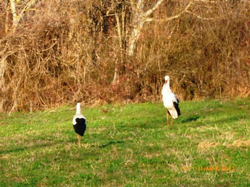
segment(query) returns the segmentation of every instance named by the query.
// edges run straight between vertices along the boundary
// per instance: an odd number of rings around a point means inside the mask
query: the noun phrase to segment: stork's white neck
[[[169,88],[170,88],[170,80],[168,80],[167,83],[164,84]]]
[[[165,88],[167,92],[171,92],[170,85],[170,80],[168,80],[166,84],[165,82]]]
[[[81,106],[80,108],[81,103],[77,103],[76,112],[76,114],[81,114]]]

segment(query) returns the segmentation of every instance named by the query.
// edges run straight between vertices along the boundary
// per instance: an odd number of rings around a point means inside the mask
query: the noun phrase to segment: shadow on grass
[[[17,147],[15,148],[2,151],[0,151],[0,154],[5,154],[17,152],[21,152],[29,150],[38,148],[42,148],[52,146],[60,145],[68,143],[75,143],[77,146],[77,140],[75,139],[70,139],[69,141],[65,142],[47,142],[49,143],[38,144],[30,146]],[[126,142],[119,140],[117,141],[110,141],[107,143],[99,146],[99,148],[105,148],[112,145],[119,144],[123,144]]]
[[[234,116],[226,118],[211,120],[210,120],[206,122],[208,125],[211,124],[221,125],[226,124],[236,124],[238,120],[239,123],[241,119],[244,119],[239,116],[235,115]]]
[[[18,152],[27,151],[28,149],[39,148],[50,146],[54,145],[54,143],[50,142],[52,143],[46,143],[37,145],[29,146],[17,147],[12,149],[8,149],[3,151],[0,151],[0,154],[4,154]]]
[[[181,123],[185,123],[189,122],[196,121],[200,118],[198,115],[193,115],[195,116],[191,116],[187,118],[181,120]]]
[[[106,144],[99,146],[99,148],[104,148],[110,146],[114,144],[122,144],[125,142],[123,141],[111,141]]]
[[[51,146],[63,145],[69,143],[76,143],[77,146],[77,140],[75,139],[71,139],[68,141],[52,141],[44,143],[39,143],[28,146],[22,146],[10,149],[5,149],[7,150],[0,151],[0,154],[6,154],[10,153],[19,152],[25,151],[38,148],[50,147]]]
[[[209,119],[208,119],[205,117],[201,117],[197,115],[193,116],[191,116],[181,120],[181,123],[196,122],[191,125],[194,127],[200,126],[215,125],[233,124],[235,124],[246,118],[243,116],[237,115],[233,115],[230,117],[225,117],[221,118],[220,116],[216,116],[212,119],[211,120],[211,115]],[[199,120],[199,121],[196,120],[200,119]]]

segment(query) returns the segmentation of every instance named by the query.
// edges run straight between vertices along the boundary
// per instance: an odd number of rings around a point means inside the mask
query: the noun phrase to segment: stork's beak
[[[167,84],[168,80],[165,80],[165,84]]]

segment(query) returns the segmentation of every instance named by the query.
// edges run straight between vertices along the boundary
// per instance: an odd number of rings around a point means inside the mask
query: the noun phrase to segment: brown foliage
[[[0,30],[0,111],[9,111],[20,110],[31,111],[79,101],[84,102],[89,105],[99,103],[124,102],[138,102],[159,100],[163,77],[167,74],[171,76],[171,83],[173,89],[181,99],[197,99],[205,97],[231,97],[238,96],[247,98],[250,94],[250,54],[249,50],[250,40],[250,31],[249,7],[239,5],[235,8],[225,4],[216,7],[216,19],[206,20],[196,16],[200,7],[193,10],[195,14],[184,14],[177,19],[166,22],[155,22],[145,25],[138,42],[134,56],[130,57],[126,55],[126,40],[129,35],[130,17],[128,2],[125,7],[126,15],[124,23],[128,34],[123,36],[122,46],[117,36],[117,26],[111,5],[100,1],[52,1],[47,0],[36,3],[32,10],[26,12],[21,20],[15,33],[4,33],[4,30]],[[157,18],[177,12],[180,7],[169,1],[170,4],[166,3],[153,16]],[[6,14],[0,14],[0,26],[5,25]],[[203,17],[208,16],[202,8]],[[122,5],[116,4],[117,10]],[[107,17],[107,11],[111,13]],[[5,9],[2,5],[0,9]],[[178,7],[174,11],[173,7]]]

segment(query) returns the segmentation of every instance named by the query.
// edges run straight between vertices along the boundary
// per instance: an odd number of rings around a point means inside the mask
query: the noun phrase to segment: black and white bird
[[[173,119],[174,119],[178,118],[181,114],[179,107],[179,101],[174,93],[171,91],[170,86],[170,78],[169,76],[165,76],[165,82],[162,89],[162,94],[164,107],[166,108],[167,122],[167,126],[169,123],[169,114],[170,114],[172,118],[171,125],[173,125]]]
[[[74,129],[77,134],[78,142],[78,146],[80,149],[81,145],[81,138],[84,134],[86,130],[86,119],[81,113],[81,103],[77,103],[76,108],[76,113],[73,118],[73,125]]]

